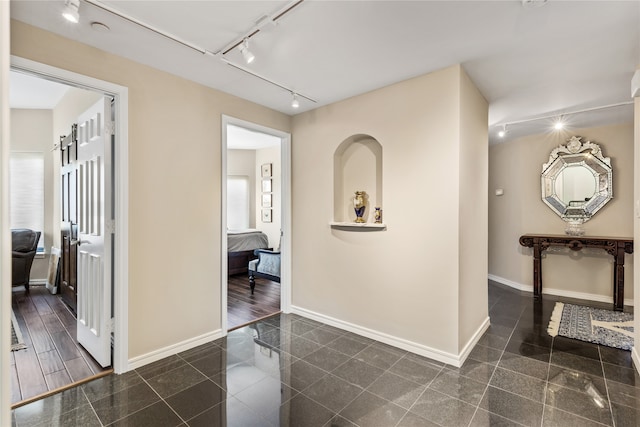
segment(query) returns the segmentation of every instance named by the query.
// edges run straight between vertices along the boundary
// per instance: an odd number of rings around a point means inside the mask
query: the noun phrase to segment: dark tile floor
[[[237,426],[241,427],[260,426],[457,426],[640,426],[640,379],[627,352],[548,335],[545,330],[556,299],[546,298],[534,305],[531,295],[489,284],[491,326],[461,369],[446,365],[299,316],[283,314],[231,332],[227,337],[118,376],[108,376],[14,410],[13,423],[18,426]]]

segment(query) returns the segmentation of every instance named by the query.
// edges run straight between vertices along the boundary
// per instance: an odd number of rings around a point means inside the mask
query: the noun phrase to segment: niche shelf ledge
[[[331,228],[342,229],[349,229],[353,230],[362,229],[370,229],[371,231],[376,230],[386,230],[387,225],[383,223],[379,224],[375,223],[365,223],[343,222],[330,222]]]

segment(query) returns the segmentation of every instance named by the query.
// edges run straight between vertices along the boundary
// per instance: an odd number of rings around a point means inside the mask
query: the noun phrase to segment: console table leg
[[[619,311],[623,311],[624,305],[624,268],[625,254],[633,254],[633,239],[629,239],[610,237],[581,237],[575,236],[553,235],[548,236],[530,234],[532,235],[522,235],[519,240],[521,246],[533,249],[533,291],[535,300],[541,300],[542,296],[542,254],[548,247],[553,246],[566,247],[574,251],[578,251],[585,247],[602,249],[614,257],[613,288],[614,310]]]
[[[534,243],[533,247],[534,251],[533,262],[533,283],[534,299],[541,299],[542,291],[542,254],[541,245],[538,243]]]
[[[614,300],[614,311],[623,311],[624,305],[624,256],[625,252],[623,247],[618,247],[615,257],[614,276],[613,280],[614,284],[613,294]]]

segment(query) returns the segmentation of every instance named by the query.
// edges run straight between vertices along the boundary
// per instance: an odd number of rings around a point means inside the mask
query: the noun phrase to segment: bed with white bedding
[[[228,242],[228,275],[246,273],[249,261],[257,257],[253,253],[255,249],[265,249],[269,247],[268,236],[261,231],[256,229],[248,229],[244,230],[227,230]]]

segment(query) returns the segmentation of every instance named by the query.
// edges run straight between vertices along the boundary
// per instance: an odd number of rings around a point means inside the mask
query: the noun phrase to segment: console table
[[[633,254],[633,239],[628,238],[572,236],[566,235],[544,235],[528,234],[520,237],[519,241],[522,246],[533,248],[533,278],[534,298],[539,299],[542,293],[542,252],[551,246],[560,246],[567,247],[574,251],[578,251],[584,248],[596,248],[603,249],[613,256],[615,262],[613,278],[613,288],[614,310],[619,311],[623,311],[624,301],[624,261],[625,253]]]

